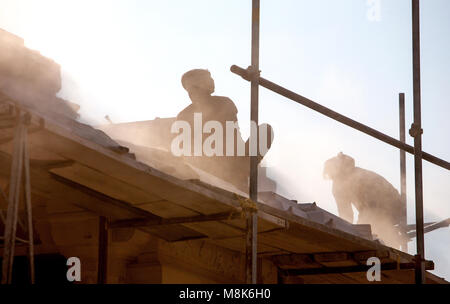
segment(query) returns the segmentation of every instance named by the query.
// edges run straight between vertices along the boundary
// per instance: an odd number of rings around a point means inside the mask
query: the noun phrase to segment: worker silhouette
[[[183,88],[187,91],[190,99],[192,103],[180,112],[177,116],[177,120],[187,121],[191,127],[192,131],[194,128],[194,113],[202,113],[202,123],[204,124],[209,121],[218,121],[221,125],[224,133],[226,129],[226,121],[237,122],[237,113],[238,111],[234,103],[229,98],[221,96],[213,96],[215,89],[215,85],[210,73],[208,70],[199,69],[195,69],[187,72],[183,75],[181,80]],[[239,130],[236,130],[235,136],[236,140],[242,142],[242,138]],[[223,154],[225,156],[225,144]],[[191,142],[193,143],[193,137]]]
[[[402,203],[400,194],[391,183],[377,173],[361,168],[355,166],[355,160],[351,157],[340,152],[337,156],[330,159],[325,162],[323,174],[325,179],[331,179],[333,183],[332,188],[332,192],[336,202],[339,216],[353,224],[354,217],[353,206],[358,210],[358,224],[370,224],[373,232],[379,236],[385,243],[391,246],[398,247],[402,240],[405,236],[399,226],[405,208]]]
[[[232,100],[227,97],[211,95],[215,92],[215,84],[209,71],[204,69],[193,69],[182,75],[181,82],[183,87],[187,92],[192,103],[184,109],[177,116],[177,120],[187,121],[193,131],[194,127],[194,113],[202,113],[202,123],[204,124],[209,121],[218,121],[222,127],[223,133],[223,156],[197,156],[185,157],[185,160],[193,164],[201,169],[204,169],[214,175],[232,183],[242,189],[248,190],[248,185],[249,165],[247,165],[249,160],[249,140],[243,141],[239,128],[233,129],[234,135],[233,152],[232,156],[226,156],[226,148],[227,142],[225,139],[227,127],[225,123],[230,122],[237,123],[237,115],[238,111]],[[266,152],[258,151],[257,157],[259,163],[270,148],[273,140],[273,132],[270,125],[264,124],[268,135]],[[245,155],[239,156],[237,149],[239,144],[245,146]],[[194,143],[194,132],[192,132],[191,142]],[[191,155],[194,155],[194,148],[191,146]],[[204,140],[208,136],[202,136]]]

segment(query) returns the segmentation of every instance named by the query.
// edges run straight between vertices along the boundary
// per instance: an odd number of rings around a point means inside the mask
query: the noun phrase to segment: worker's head
[[[204,69],[194,69],[187,72],[182,76],[181,80],[183,88],[190,94],[207,94],[209,95],[213,93],[215,89],[214,82],[209,71]]]
[[[330,159],[325,162],[323,173],[324,178],[333,180],[340,177],[343,177],[352,171],[355,167],[355,162],[353,158],[340,152],[337,156]]]

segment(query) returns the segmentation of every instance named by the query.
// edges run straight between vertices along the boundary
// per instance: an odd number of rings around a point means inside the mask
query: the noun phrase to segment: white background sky
[[[240,123],[244,136],[248,136],[249,104],[249,84],[228,70],[233,63],[246,68],[250,63],[251,0],[194,0],[186,1],[90,0],[0,0],[0,27],[24,38],[26,45],[37,50],[61,64],[63,73],[63,87],[59,95],[81,105],[81,121],[96,125],[105,123],[104,116],[108,114],[115,123],[174,116],[190,102],[180,83],[181,74],[193,68],[208,68],[216,82],[216,94],[230,97],[237,104]],[[366,0],[261,0],[261,63],[262,76],[281,85],[394,137],[398,137],[398,92],[406,92],[407,129],[412,122],[411,0],[381,1],[381,20],[375,23],[367,18],[368,7]],[[354,157],[358,166],[378,172],[399,189],[399,155],[398,150],[320,115],[264,89],[260,90],[260,122],[269,122],[275,129],[275,142],[265,161],[272,177],[278,179],[280,193],[298,201],[316,201],[321,208],[337,213],[330,182],[322,179],[323,162],[341,151]],[[428,0],[421,3],[423,150],[450,161],[450,0]],[[424,188],[425,222],[450,217],[450,172],[424,161]],[[426,235],[426,257],[435,261],[437,275],[450,279],[450,229],[442,229]],[[414,224],[414,191],[413,156],[407,156],[407,166],[409,222]],[[415,245],[412,241],[409,252],[415,253]],[[407,136],[408,143],[413,144],[412,138]]]

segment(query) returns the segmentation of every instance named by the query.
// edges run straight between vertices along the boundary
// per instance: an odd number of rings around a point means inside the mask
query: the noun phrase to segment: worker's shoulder
[[[211,96],[212,100],[215,104],[217,106],[224,107],[229,109],[233,111],[233,112],[237,112],[237,110],[236,106],[233,101],[229,98],[225,96]]]
[[[373,171],[369,170],[359,167],[355,167],[353,171],[353,175],[359,176],[360,177],[365,176],[367,179],[367,177],[374,178],[383,178],[382,176],[377,173]]]
[[[388,187],[393,187],[392,185],[386,178],[379,174],[373,171],[358,167],[355,167],[354,176],[357,179],[364,179],[375,187],[375,186]]]
[[[178,113],[177,117],[180,117],[185,115],[190,114],[195,111],[195,108],[193,104],[190,104],[181,111]]]

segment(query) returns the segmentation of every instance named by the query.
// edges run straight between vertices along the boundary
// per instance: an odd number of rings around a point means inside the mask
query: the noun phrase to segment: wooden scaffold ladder
[[[17,121],[15,130],[10,179],[7,211],[6,218],[2,215],[1,217],[5,226],[4,239],[4,246],[2,268],[2,275],[1,284],[11,284],[12,280],[12,275],[15,245],[16,240],[28,244],[29,252],[30,280],[33,285],[35,280],[34,269],[34,247],[32,217],[30,179],[29,157],[27,146],[27,131],[31,119],[28,113],[23,114],[19,111],[17,117]],[[26,219],[27,224],[28,240],[21,239],[16,236],[19,206],[21,199],[21,190],[23,190],[23,194],[27,218]],[[3,198],[7,196],[2,192]]]

